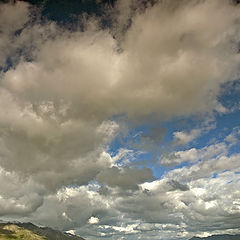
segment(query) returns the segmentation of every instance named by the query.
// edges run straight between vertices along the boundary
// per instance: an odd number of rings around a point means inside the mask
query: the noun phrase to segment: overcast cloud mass
[[[103,14],[80,13],[71,24],[63,24],[42,16],[41,7],[22,1],[0,3],[0,218],[31,222],[73,232],[89,240],[104,239],[122,240],[149,239],[187,239],[193,236],[204,236],[223,233],[240,233],[240,144],[240,87],[239,83],[240,65],[240,5],[231,0],[185,0],[179,1],[169,0],[155,1],[119,0],[112,6],[102,5],[102,10],[112,23],[102,25]]]

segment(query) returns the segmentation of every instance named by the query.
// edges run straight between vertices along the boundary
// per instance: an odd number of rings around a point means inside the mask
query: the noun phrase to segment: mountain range
[[[63,232],[47,227],[39,227],[31,223],[21,223],[17,222],[12,223],[8,222],[9,223],[0,223],[0,240],[84,240],[84,239],[78,236],[70,234],[70,233]]]
[[[193,237],[189,240],[240,240],[240,234],[236,235],[223,234],[221,235],[214,235],[206,237],[201,238],[199,237]]]

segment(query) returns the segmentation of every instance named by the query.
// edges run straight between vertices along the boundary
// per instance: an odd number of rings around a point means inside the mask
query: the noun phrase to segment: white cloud
[[[138,11],[132,19],[132,25],[127,29],[124,21],[133,15],[131,11],[117,17],[121,28],[119,32],[126,33],[115,40],[111,34],[98,28],[94,23],[84,32],[72,32],[61,28],[50,22],[43,23],[31,22],[30,10],[25,2],[18,2],[14,5],[1,4],[0,25],[1,29],[0,52],[0,63],[5,70],[0,74],[0,181],[1,188],[0,201],[0,216],[19,216],[24,219],[66,230],[73,229],[78,233],[88,233],[92,239],[106,238],[121,239],[123,233],[131,234],[132,239],[140,237],[147,239],[172,239],[179,237],[188,237],[203,232],[210,233],[236,229],[239,218],[239,175],[234,171],[239,170],[239,154],[228,156],[228,142],[233,143],[238,135],[231,135],[226,138],[224,143],[218,143],[198,149],[194,148],[171,153],[160,159],[161,164],[170,165],[189,161],[191,165],[169,171],[162,179],[154,181],[151,170],[144,168],[130,168],[127,163],[136,155],[130,150],[122,149],[113,158],[108,152],[109,146],[115,137],[122,129],[115,119],[123,115],[132,120],[132,125],[145,122],[153,123],[179,116],[189,116],[196,113],[204,113],[213,111],[226,112],[216,99],[222,84],[238,77],[240,58],[237,52],[239,37],[239,23],[240,9],[226,1],[197,1],[193,0],[180,4],[176,1],[161,1],[143,11]],[[202,128],[186,131],[175,131],[174,136],[177,144],[187,144],[202,134]],[[12,57],[13,67],[8,69],[5,60]],[[19,47],[25,51],[21,56],[15,52]],[[100,182],[88,184],[96,179]],[[117,4],[125,6],[126,1]],[[18,35],[13,33],[21,28]],[[211,177],[217,173],[216,179]]]
[[[174,137],[173,141],[174,141],[176,145],[182,145],[187,144],[194,140],[195,139],[200,136],[201,132],[201,130],[199,129],[194,129],[189,133],[188,133],[181,131],[175,132],[173,133]]]
[[[93,184],[76,188],[72,187],[59,190],[56,196],[53,195],[45,198],[43,206],[39,208],[31,217],[24,219],[28,221],[34,219],[35,222],[48,224],[51,226],[60,227],[65,230],[71,229],[75,229],[77,234],[83,236],[87,235],[92,239],[98,239],[100,235],[107,238],[118,239],[122,233],[129,234],[134,238],[139,235],[147,239],[156,238],[160,232],[162,237],[164,236],[173,239],[183,236],[187,238],[205,232],[210,234],[217,233],[223,233],[227,228],[229,233],[239,232],[236,229],[240,212],[239,203],[239,175],[234,172],[236,167],[233,166],[233,169],[226,172],[219,171],[215,178],[207,177],[206,174],[195,179],[190,177],[184,180],[188,187],[180,182],[173,180],[173,176],[177,179],[181,179],[184,172],[177,172],[173,170],[167,175],[163,179],[141,184],[141,188],[133,194],[128,192],[124,193],[118,189],[109,189],[108,195],[102,195],[100,191],[100,186]],[[212,225],[212,221],[218,224]],[[204,172],[209,171],[203,168]],[[188,170],[192,171],[191,166]],[[211,174],[212,170],[208,173]]]
[[[119,82],[119,89],[125,89],[124,95],[130,103],[134,104],[134,114],[139,110],[149,112],[159,112],[163,115],[183,115],[195,112],[206,111],[218,106],[214,99],[219,89],[219,85],[228,79],[232,78],[231,73],[225,67],[229,66],[231,68],[238,65],[237,55],[233,54],[232,60],[228,59],[228,63],[225,62],[224,56],[230,54],[230,46],[227,39],[232,36],[234,40],[238,39],[238,33],[233,29],[234,23],[230,28],[226,27],[235,17],[235,9],[227,2],[220,4],[216,1],[206,1],[198,2],[187,1],[183,4],[164,1],[146,10],[144,14],[137,15],[133,22],[132,26],[128,32],[123,47],[126,51],[127,57],[126,65],[128,65],[124,76],[128,81]],[[211,16],[213,21],[209,21],[207,16]],[[132,91],[133,86],[136,88]],[[214,15],[210,14],[214,11]]]
[[[76,235],[75,234],[76,231],[72,229],[73,230],[69,230],[65,232],[72,235]]]
[[[133,228],[136,228],[137,224],[132,224],[134,225],[127,225],[126,227],[122,227],[114,226],[112,228],[117,231],[120,232],[124,232],[126,234],[130,234],[139,232]]]
[[[172,153],[163,154],[160,159],[160,163],[165,166],[177,165],[184,162],[189,162],[191,163],[196,162],[200,160],[208,160],[214,157],[219,158],[226,155],[228,151],[227,145],[225,143],[221,142],[219,143],[213,144],[199,149],[193,148],[187,149],[187,150],[171,152]]]
[[[91,224],[98,224],[99,222],[99,218],[95,217],[91,217],[90,219],[89,217],[88,223]]]
[[[238,18],[239,9],[226,2],[219,4],[215,1],[210,2],[204,1],[194,4],[188,2],[183,6],[177,6],[173,11],[171,2],[159,3],[133,18],[133,23],[120,43],[115,40],[108,32],[91,27],[84,32],[70,32],[48,22],[41,26],[38,22],[28,23],[16,40],[21,42],[25,47],[32,35],[33,48],[30,52],[33,58],[31,62],[22,59],[11,69],[2,74],[0,90],[1,110],[0,123],[4,133],[1,137],[4,153],[1,164],[5,169],[33,175],[35,180],[47,185],[52,181],[51,189],[74,183],[84,184],[93,179],[100,169],[109,167],[110,157],[102,154],[119,130],[117,124],[109,120],[113,115],[124,114],[138,121],[143,121],[148,114],[157,114],[157,120],[180,115],[185,115],[213,110],[217,104],[216,96],[222,83],[235,77],[238,71],[239,57],[231,48],[235,46],[239,26],[235,24]],[[27,4],[19,3],[15,5],[1,5],[4,11],[17,11],[16,16],[27,16],[19,23],[17,17],[10,20],[7,13],[3,14],[4,19],[16,29],[20,28],[30,18]],[[200,130],[196,129],[188,134],[181,132],[175,133],[177,139],[185,143],[191,141],[200,134]],[[122,53],[118,52],[118,43],[122,48]],[[210,23],[207,16],[212,16]],[[197,66],[192,68],[192,62]]]
[[[224,140],[230,144],[231,145],[232,145],[236,144],[239,140],[238,137],[239,139],[240,132],[239,127],[235,127],[232,132],[228,135],[226,136]]]

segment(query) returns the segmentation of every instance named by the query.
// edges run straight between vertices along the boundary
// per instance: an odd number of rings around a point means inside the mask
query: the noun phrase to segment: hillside
[[[0,239],[3,240],[23,240],[21,239],[28,240],[46,240],[47,238],[38,235],[29,230],[22,228],[14,224],[0,224]]]
[[[84,240],[83,238],[70,234],[59,231],[46,227],[39,227],[31,223],[0,223],[0,239],[3,240]]]

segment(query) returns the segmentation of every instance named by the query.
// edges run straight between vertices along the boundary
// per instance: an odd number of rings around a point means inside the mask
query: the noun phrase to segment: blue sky
[[[103,239],[124,240],[151,239],[166,240],[189,239],[193,236],[208,236],[216,234],[239,234],[240,206],[240,145],[240,84],[239,80],[240,58],[239,51],[240,29],[240,6],[234,1],[207,1],[189,0],[182,2],[168,0],[164,1],[119,0],[115,1],[48,1],[27,1],[5,2],[0,4],[0,207],[0,219],[5,220],[29,221],[42,226],[48,226],[79,235],[89,240]]]

